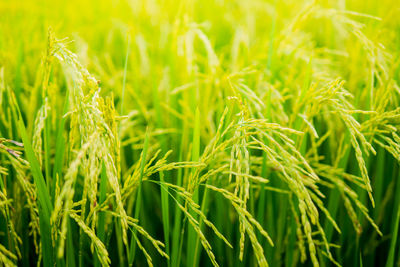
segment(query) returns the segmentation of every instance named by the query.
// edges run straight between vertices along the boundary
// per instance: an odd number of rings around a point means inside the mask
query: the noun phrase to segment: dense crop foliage
[[[223,266],[399,266],[400,251],[398,235],[400,215],[400,8],[396,0],[285,1],[239,0],[226,1],[130,0],[78,1],[6,0],[0,2],[0,266]]]

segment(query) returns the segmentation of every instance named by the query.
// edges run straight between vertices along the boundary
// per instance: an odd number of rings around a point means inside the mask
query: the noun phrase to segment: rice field
[[[165,266],[169,267],[226,266],[400,266],[400,242],[398,238],[400,210],[400,6],[396,0],[286,0],[87,0],[2,0],[0,4],[0,266]]]

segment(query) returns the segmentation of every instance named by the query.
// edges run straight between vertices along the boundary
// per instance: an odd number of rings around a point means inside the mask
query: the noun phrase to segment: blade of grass
[[[60,120],[57,129],[56,145],[55,150],[55,156],[53,172],[53,181],[51,189],[51,195],[54,200],[54,198],[55,188],[57,179],[58,179],[63,176],[62,175],[62,169],[64,161],[65,143],[63,133],[65,125],[66,119],[64,115],[67,113],[69,104],[69,90],[67,90],[64,103],[63,111],[63,115]]]
[[[161,194],[162,216],[163,224],[164,236],[166,253],[169,254],[170,249],[169,244],[169,233],[170,229],[169,220],[169,215],[168,188],[161,183],[165,182],[164,176],[163,172],[160,172],[161,190]],[[168,265],[169,267],[171,263],[168,259]]]
[[[338,189],[333,189],[330,194],[329,197],[328,206],[328,210],[332,218],[336,218],[337,213],[340,203],[340,193]],[[338,167],[345,170],[348,164],[351,149],[349,147],[345,152],[345,153],[342,157],[339,162]],[[324,227],[326,235],[327,241],[330,242],[332,238],[333,232],[333,225],[327,220]],[[350,142],[350,136],[348,132],[346,132],[344,139],[344,143],[349,144]]]
[[[384,185],[385,170],[386,169],[385,165],[389,160],[392,161],[392,159],[387,157],[385,154],[386,154],[385,150],[382,148],[380,148],[377,154],[376,161],[376,168],[374,184],[374,190],[375,208],[373,212],[374,216],[374,219],[377,219],[380,209]]]
[[[180,242],[182,237],[181,234],[181,228],[182,222],[181,220],[182,212],[176,204],[174,216],[175,217],[174,222],[174,226],[172,239],[171,246],[171,266],[176,267],[180,266],[180,246],[181,248]],[[182,161],[183,155],[183,146],[185,138],[187,132],[185,127],[182,135],[181,142],[181,147],[178,159],[180,161]],[[178,168],[177,181],[177,185],[180,186],[182,185],[183,170],[180,168],[179,170]],[[180,203],[182,202],[181,197],[177,196],[176,201]]]
[[[200,148],[200,118],[199,109],[196,107],[195,118],[193,136],[192,157],[192,161],[196,162],[199,160]],[[195,262],[195,254],[197,239],[197,235],[193,227],[188,223],[188,234],[187,257],[187,266],[194,266]],[[198,204],[199,201],[199,193],[197,187],[193,193],[193,201]],[[196,170],[193,167],[192,172],[191,179],[195,179],[195,174]],[[192,216],[197,220],[197,215],[192,212]]]
[[[100,192],[99,203],[97,204],[101,205],[104,202],[106,198],[107,188],[107,177],[105,164],[103,161],[102,166],[101,176],[100,185]],[[98,216],[97,235],[100,241],[104,243],[105,239],[105,212],[100,212]],[[96,258],[95,261],[95,267],[99,267],[100,263],[98,258]]]
[[[140,179],[137,191],[137,198],[135,208],[135,212],[134,217],[135,219],[139,219],[140,214],[142,195],[141,197],[142,185],[142,181],[144,173],[144,170],[147,154],[149,142],[149,130],[147,127],[146,131],[143,149],[142,152],[140,166]],[[136,248],[136,243],[135,239],[136,231],[134,231],[134,233],[131,239],[130,248],[128,258],[129,267],[130,265],[131,267],[134,261]]]
[[[46,184],[49,191],[52,192],[52,188],[50,170],[51,172],[50,161],[50,156],[51,158],[50,149],[50,131],[51,129],[50,124],[51,120],[50,115],[50,113],[46,119],[45,119],[43,132],[44,142],[44,160]]]
[[[73,237],[73,232],[72,230],[70,218],[68,218],[67,223],[67,238],[66,245],[67,243],[66,254],[66,266],[73,267],[77,266],[76,265],[75,258],[75,252],[76,250],[73,243],[74,238]]]
[[[34,154],[30,140],[26,132],[25,126],[20,115],[17,122],[19,130],[24,146],[26,155],[28,160],[30,164],[30,168],[36,185],[39,204],[39,221],[40,225],[41,237],[43,256],[43,261],[45,266],[51,266],[54,264],[53,249],[51,235],[51,231],[50,218],[53,207],[50,201],[50,196],[45,183],[43,175],[40,169],[39,163],[36,158]]]
[[[194,253],[193,266],[199,266],[199,262],[201,250],[200,241],[199,237],[197,236],[196,240],[195,249]],[[203,198],[201,204],[201,212],[205,215],[208,208],[208,200],[207,195],[208,190],[207,187],[204,187]],[[200,217],[199,223],[199,227],[201,231],[203,227],[203,221]]]
[[[400,189],[400,183],[398,180],[395,192],[397,192],[395,198],[395,200],[393,210],[393,215],[395,216],[395,220],[392,222],[391,237],[389,252],[388,257],[386,263],[386,267],[391,267],[396,265],[395,260],[395,250],[397,242],[399,228],[400,218],[400,193],[399,195]]]
[[[53,208],[50,200],[50,196],[48,191],[46,185],[43,175],[40,169],[39,163],[36,158],[34,154],[32,146],[21,117],[20,117],[18,121],[18,126],[24,146],[25,151],[29,164],[30,162],[30,167],[34,181],[37,187],[38,195],[38,199],[41,206],[46,217],[47,215],[50,220],[50,215]]]

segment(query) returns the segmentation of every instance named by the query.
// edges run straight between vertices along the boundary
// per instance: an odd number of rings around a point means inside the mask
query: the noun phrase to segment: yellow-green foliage
[[[218,0],[127,0],[77,1],[20,0],[0,2],[0,266],[32,265],[59,266],[255,266],[341,265],[348,266],[392,266],[399,263],[397,238],[400,216],[399,178],[400,144],[400,49],[400,8],[395,0],[310,1]]]

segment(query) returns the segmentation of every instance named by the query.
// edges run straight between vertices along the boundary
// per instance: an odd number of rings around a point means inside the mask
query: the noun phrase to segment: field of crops
[[[398,0],[268,0],[1,0],[0,5],[0,266],[166,266],[170,267],[225,266],[400,266],[400,242],[398,238],[400,211],[400,8]]]

